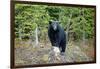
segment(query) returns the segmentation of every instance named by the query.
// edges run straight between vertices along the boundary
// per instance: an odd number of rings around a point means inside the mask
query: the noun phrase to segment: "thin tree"
[[[35,42],[36,40],[36,44],[37,46],[39,42],[38,41],[38,27],[36,23],[35,35],[36,38]]]

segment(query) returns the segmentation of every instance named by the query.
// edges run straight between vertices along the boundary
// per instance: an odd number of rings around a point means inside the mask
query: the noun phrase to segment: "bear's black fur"
[[[50,40],[53,47],[54,46],[59,47],[59,48],[61,52],[65,52],[66,46],[66,33],[65,33],[63,28],[60,26],[58,21],[49,21],[48,34]]]

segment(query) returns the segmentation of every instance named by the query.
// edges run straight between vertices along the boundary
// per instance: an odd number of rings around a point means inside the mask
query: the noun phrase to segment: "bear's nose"
[[[57,26],[54,26],[54,30],[58,29],[57,28]]]

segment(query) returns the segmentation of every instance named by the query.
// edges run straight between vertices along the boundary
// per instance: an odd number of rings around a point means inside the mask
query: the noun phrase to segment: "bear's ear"
[[[52,20],[50,20],[49,23],[50,25],[52,22]]]

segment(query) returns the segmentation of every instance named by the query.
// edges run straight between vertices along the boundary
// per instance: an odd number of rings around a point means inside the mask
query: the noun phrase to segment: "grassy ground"
[[[51,61],[52,55],[50,54],[51,50],[51,44],[49,42],[45,44],[43,43],[39,43],[39,44],[37,47],[34,42],[30,41],[31,40],[21,41],[15,40],[15,63],[16,67],[18,65],[29,65],[38,64],[42,64],[57,63],[65,63],[76,62],[80,62],[93,61],[94,59],[94,49],[93,42],[88,42],[84,45],[80,42],[81,43],[71,42],[73,41],[69,42],[69,44],[67,46],[65,56],[63,56],[59,55],[59,58],[61,59],[52,59]]]

